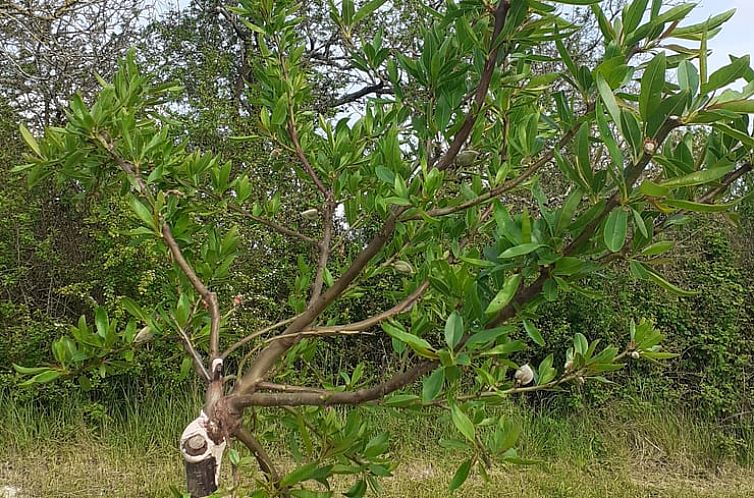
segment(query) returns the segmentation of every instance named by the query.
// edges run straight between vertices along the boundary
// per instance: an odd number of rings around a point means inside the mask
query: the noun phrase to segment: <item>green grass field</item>
[[[543,462],[529,467],[496,466],[487,484],[475,475],[454,496],[487,498],[498,497],[614,497],[619,498],[652,497],[754,497],[754,429],[737,420],[738,426],[725,428],[671,411],[629,409],[623,405],[618,411],[562,416],[538,414],[512,407],[506,410],[524,426],[519,448],[522,455]],[[172,400],[158,399],[141,405],[127,404],[113,414],[90,408],[83,409],[73,402],[52,411],[17,403],[0,398],[0,440],[0,498],[5,485],[6,495],[18,498],[43,497],[169,497],[171,485],[182,486],[182,465],[175,443],[187,419],[191,418],[198,401],[190,399]],[[460,456],[437,446],[437,440],[453,431],[442,418],[375,410],[380,426],[391,434],[393,452],[401,462],[393,477],[383,479],[380,498],[417,497],[438,498],[451,496],[446,490]],[[347,481],[334,483],[338,492],[347,489]],[[230,465],[224,465],[224,472],[230,475]],[[251,483],[252,475],[242,479]]]

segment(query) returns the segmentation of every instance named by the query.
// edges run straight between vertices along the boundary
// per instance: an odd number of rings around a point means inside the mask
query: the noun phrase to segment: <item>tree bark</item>
[[[225,438],[203,411],[198,417],[188,424],[181,437],[180,444],[180,450],[184,458],[188,491],[192,498],[203,498],[209,496],[217,490],[218,486],[221,460],[226,444]]]

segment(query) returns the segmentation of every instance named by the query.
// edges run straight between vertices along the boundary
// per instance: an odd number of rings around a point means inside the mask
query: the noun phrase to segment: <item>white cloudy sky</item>
[[[701,0],[700,4],[683,24],[690,24],[703,21],[712,16],[733,8],[737,9],[736,13],[733,18],[724,25],[722,32],[710,41],[708,45],[713,52],[710,58],[710,66],[713,70],[729,63],[728,54],[737,56],[754,55],[754,0]]]
[[[696,0],[698,5],[687,19],[680,24],[686,25],[704,21],[708,18],[731,9],[736,9],[736,13],[733,18],[724,25],[722,32],[710,41],[708,46],[712,52],[709,60],[710,72],[731,62],[727,56],[731,54],[737,56],[751,55],[754,59],[754,0]],[[168,10],[184,8],[189,4],[189,0],[155,0],[154,4],[158,12],[164,12]],[[336,4],[341,3],[337,0]]]
[[[750,54],[754,55],[754,0],[697,0],[699,5],[682,24],[690,24],[703,21],[709,17],[733,8],[737,9],[736,15],[725,25],[723,31],[708,44],[713,52],[709,62],[712,70],[729,63],[728,54],[739,56]],[[156,0],[155,5],[159,11],[184,7],[189,4],[188,0]]]

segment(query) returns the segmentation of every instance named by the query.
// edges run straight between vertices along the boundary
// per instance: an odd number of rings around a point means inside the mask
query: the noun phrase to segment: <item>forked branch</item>
[[[474,100],[464,119],[463,124],[451,143],[448,149],[435,166],[441,170],[448,168],[454,161],[469,137],[477,120],[485,101],[496,65],[501,44],[498,39],[506,21],[510,5],[509,0],[500,0],[494,14],[494,26],[491,41],[491,48],[474,95]]]
[[[230,397],[229,402],[239,411],[250,406],[296,406],[311,405],[318,406],[341,405],[355,405],[379,399],[414,382],[437,366],[437,361],[427,361],[419,364],[410,369],[399,374],[384,382],[372,387],[348,392],[329,392],[325,393],[311,392],[279,393],[256,393],[248,395],[238,395]]]
[[[173,236],[170,228],[168,224],[164,223],[162,227],[163,238],[174,260],[191,284],[192,286],[207,304],[210,316],[210,354],[212,359],[219,358],[219,341],[220,315],[218,300],[216,294],[210,291],[196,274],[193,269],[184,257],[181,250]]]

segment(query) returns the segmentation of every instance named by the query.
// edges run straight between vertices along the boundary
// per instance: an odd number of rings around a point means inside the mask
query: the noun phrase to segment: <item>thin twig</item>
[[[187,351],[192,358],[194,365],[196,370],[199,375],[205,378],[205,380],[210,381],[211,377],[206,368],[202,360],[200,355],[193,345],[192,341],[181,327],[177,327],[178,330],[183,340],[184,345]]]
[[[296,154],[303,167],[315,184],[318,190],[329,200],[331,195],[325,187],[315,171],[309,162],[300,143],[298,133],[292,117],[288,125],[289,133],[295,149]]]
[[[278,328],[288,324],[297,318],[298,314],[285,320],[280,321],[253,333],[239,340],[228,348],[222,353],[221,358],[225,359],[236,350],[256,338]]]
[[[492,46],[475,93],[471,108],[466,115],[462,125],[445,154],[441,157],[436,166],[440,170],[445,169],[451,165],[467,140],[477,120],[485,101],[497,61],[499,50],[501,46],[499,36],[505,24],[510,4],[508,0],[500,0],[494,14],[495,21],[491,41]]]
[[[377,95],[388,94],[392,94],[393,90],[389,88],[385,88],[385,84],[383,80],[378,83],[366,86],[356,91],[344,95],[333,102],[332,107],[337,107],[357,101],[361,98],[372,93]]]
[[[188,279],[193,287],[201,296],[208,306],[211,321],[210,326],[210,355],[212,360],[220,357],[219,352],[219,339],[220,317],[219,305],[216,294],[210,291],[196,274],[193,269],[185,259],[180,248],[177,243],[168,224],[164,223],[162,227],[163,238],[170,251],[173,258],[176,263]]]
[[[322,239],[320,245],[320,250],[315,277],[312,285],[309,303],[310,306],[319,299],[324,283],[324,274],[327,269],[327,265],[330,253],[334,222],[333,217],[335,204],[332,200],[332,195],[329,190],[326,194],[327,199],[325,202],[325,206],[322,214],[324,227]]]
[[[532,176],[553,159],[555,153],[561,149],[571,141],[580,127],[581,122],[570,129],[558,142],[555,147],[549,150],[541,157],[535,161],[523,172],[518,176],[474,198],[461,203],[457,205],[444,208],[438,208],[429,211],[425,214],[431,217],[438,217],[456,213],[478,205],[494,199],[507,192],[511,191],[519,186],[526,180]],[[402,221],[423,219],[422,214],[415,214],[410,217],[402,219]]]
[[[256,222],[266,226],[284,235],[295,238],[319,248],[319,242],[313,238],[307,236],[299,232],[284,226],[271,220],[262,217],[256,216],[247,210],[239,206],[235,206],[231,205],[231,207],[235,212]]]

